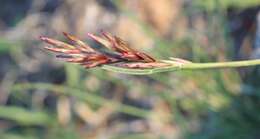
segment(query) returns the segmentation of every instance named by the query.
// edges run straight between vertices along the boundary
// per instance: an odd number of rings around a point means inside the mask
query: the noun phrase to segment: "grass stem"
[[[103,69],[115,72],[127,74],[140,75],[144,75],[157,73],[166,72],[176,71],[189,70],[194,70],[211,69],[230,68],[236,68],[243,67],[260,65],[260,61],[259,59],[257,60],[250,60],[238,61],[226,62],[208,63],[189,63],[181,65],[174,65],[166,67],[162,67],[146,69],[135,69],[125,68],[108,65],[103,65],[102,67]]]

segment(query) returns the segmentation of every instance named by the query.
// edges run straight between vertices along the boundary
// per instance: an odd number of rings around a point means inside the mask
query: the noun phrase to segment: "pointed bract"
[[[95,50],[80,40],[74,36],[67,34],[69,33],[63,32],[64,36],[73,43],[75,43],[78,47],[78,49],[80,49],[84,51],[92,52],[96,51]]]

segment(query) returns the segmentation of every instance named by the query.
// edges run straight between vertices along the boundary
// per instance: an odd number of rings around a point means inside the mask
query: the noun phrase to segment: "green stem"
[[[142,75],[158,73],[164,72],[188,70],[195,70],[210,69],[229,68],[234,68],[243,67],[260,65],[260,60],[246,60],[244,61],[237,61],[227,62],[209,63],[189,63],[181,65],[174,65],[166,67],[161,67],[146,69],[135,69],[125,68],[108,65],[106,65],[102,66],[102,68],[107,70],[116,72],[120,73],[138,75]]]

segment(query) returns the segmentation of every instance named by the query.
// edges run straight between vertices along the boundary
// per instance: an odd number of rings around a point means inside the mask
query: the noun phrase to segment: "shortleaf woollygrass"
[[[88,37],[100,44],[106,48],[111,51],[103,51],[94,48],[85,43],[76,37],[68,34],[67,33],[63,33],[66,38],[72,43],[70,44],[60,41],[46,37],[41,36],[40,39],[49,44],[53,47],[48,46],[44,47],[47,50],[57,53],[56,57],[64,60],[68,62],[77,63],[81,65],[86,68],[101,67],[104,69],[116,72],[128,74],[134,74],[138,75],[149,74],[164,72],[189,69],[189,70],[202,69],[227,68],[260,65],[260,60],[250,60],[230,62],[204,63],[194,63],[183,59],[177,58],[169,58],[169,60],[159,60],[154,58],[148,54],[139,51],[132,48],[124,41],[118,37],[102,31],[101,33],[101,37],[93,34],[88,33]]]

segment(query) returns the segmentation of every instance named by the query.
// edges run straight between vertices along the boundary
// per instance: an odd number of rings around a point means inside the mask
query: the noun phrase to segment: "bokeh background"
[[[255,67],[232,69],[193,71],[173,72],[142,76],[125,75],[102,70],[98,68],[86,70],[80,66],[59,61],[51,54],[42,49],[47,44],[41,43],[38,37],[43,35],[62,40],[62,32],[67,32],[75,35],[92,45],[96,45],[86,37],[87,32],[98,34],[102,29],[112,33],[124,39],[133,47],[148,53],[157,58],[166,59],[171,56],[187,59],[196,62],[207,62],[228,61],[260,58],[260,0],[255,0],[0,0],[0,139],[7,139],[220,139],[260,139],[260,72],[259,67]]]

